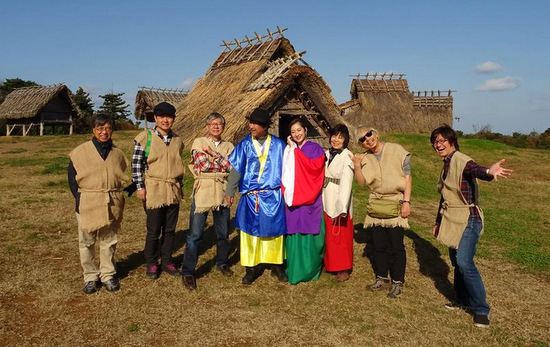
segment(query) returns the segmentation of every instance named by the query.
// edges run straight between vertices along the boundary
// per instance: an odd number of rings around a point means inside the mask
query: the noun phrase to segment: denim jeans
[[[195,202],[193,198],[190,211],[190,229],[187,238],[183,261],[182,270],[183,275],[194,275],[195,270],[198,259],[198,254],[200,243],[201,242],[208,212],[195,213]],[[216,266],[227,264],[230,248],[230,244],[228,236],[228,230],[230,210],[228,207],[220,207],[219,210],[212,211],[214,223],[214,227],[217,238],[217,249]]]
[[[480,274],[474,262],[474,258],[476,251],[476,247],[482,227],[482,222],[477,218],[470,216],[468,223],[459,244],[458,249],[449,248],[449,253],[451,262],[454,267],[454,286],[456,293],[458,303],[470,307],[475,314],[488,316],[490,309],[486,301],[486,294],[483,282]]]

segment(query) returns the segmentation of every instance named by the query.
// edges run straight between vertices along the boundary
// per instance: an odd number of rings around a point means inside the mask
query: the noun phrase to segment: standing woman
[[[323,198],[324,218],[326,226],[326,248],[324,258],[325,271],[334,273],[336,281],[343,282],[349,279],[353,266],[353,243],[354,227],[352,219],[352,186],[354,175],[354,165],[351,159],[352,153],[347,149],[350,137],[348,129],[344,124],[339,124],[330,130],[330,142],[331,148],[325,152],[328,159],[325,168],[325,178],[323,192]]]
[[[358,144],[367,151],[363,154],[357,154],[353,157],[355,177],[360,186],[368,185],[370,189],[369,199],[367,205],[367,214],[363,225],[372,232],[374,251],[374,271],[377,279],[367,289],[375,291],[390,287],[390,280],[388,273],[391,277],[391,287],[387,297],[395,298],[402,294],[406,263],[406,254],[403,242],[404,230],[409,228],[408,217],[410,213],[410,201],[412,182],[410,166],[410,154],[401,145],[387,142],[381,142],[375,129],[362,126],[357,129]]]
[[[291,284],[295,284],[318,279],[322,269],[324,249],[325,228],[323,216],[322,199],[322,191],[324,179],[325,161],[325,155],[322,147],[318,144],[307,140],[307,129],[302,119],[295,119],[290,122],[289,129],[291,134],[287,139],[287,146],[284,151],[282,184],[285,203],[285,213],[287,228],[287,235],[285,240],[287,264],[286,272]]]

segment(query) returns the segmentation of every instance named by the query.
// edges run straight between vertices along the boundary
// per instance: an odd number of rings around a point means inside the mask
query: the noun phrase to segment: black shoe
[[[457,309],[464,310],[468,310],[468,307],[459,303],[455,302],[449,302],[444,305],[446,309],[451,310],[459,310]]]
[[[234,275],[234,273],[229,267],[227,264],[223,264],[218,266],[216,266],[217,270],[222,274],[225,276],[230,277]]]
[[[284,270],[283,266],[281,265],[275,265],[272,267],[271,274],[272,276],[277,277],[277,279],[281,282],[288,282],[288,277]]]
[[[162,271],[172,276],[181,276],[181,274],[173,263],[171,263],[161,269],[163,270]]]
[[[489,321],[488,315],[482,315],[474,314],[474,324],[476,327],[480,327],[485,328],[489,327],[490,322]]]
[[[112,278],[107,281],[102,283],[106,290],[110,292],[115,292],[119,290],[120,288],[120,284],[118,279],[116,278]]]
[[[183,284],[187,289],[191,290],[195,290],[197,289],[196,280],[194,276],[190,275],[184,275],[182,279]]]
[[[84,287],[83,288],[83,292],[86,294],[91,294],[97,292],[97,290],[101,287],[101,283],[98,281],[90,281],[86,282]]]
[[[260,269],[258,264],[257,266],[251,267],[246,267],[246,273],[244,277],[242,279],[242,284],[249,285],[253,283],[259,276],[260,274]]]

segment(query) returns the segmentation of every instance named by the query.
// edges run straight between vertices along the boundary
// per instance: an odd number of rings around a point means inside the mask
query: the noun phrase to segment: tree
[[[105,100],[99,108],[99,112],[109,115],[114,119],[115,123],[126,123],[131,121],[127,118],[130,116],[130,111],[126,109],[130,107],[121,97],[125,94],[123,93],[114,93],[112,92],[107,94],[98,96]]]
[[[88,133],[91,129],[91,125],[94,111],[93,108],[93,103],[89,93],[85,92],[83,88],[79,87],[74,95],[74,99],[76,103],[81,111],[83,115],[80,119],[76,120],[75,125],[75,131],[78,133]]]
[[[40,85],[33,81],[26,81],[19,78],[14,78],[12,79],[7,79],[3,82],[0,81],[0,103],[2,103],[7,95],[17,88],[35,86],[36,86]]]

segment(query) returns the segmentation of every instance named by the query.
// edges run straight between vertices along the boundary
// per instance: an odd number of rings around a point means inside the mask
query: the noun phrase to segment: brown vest
[[[227,184],[228,171],[220,172],[199,172],[194,170],[192,157],[189,167],[195,179],[193,192],[195,203],[195,212],[200,213],[219,209],[220,206],[227,206],[226,202],[224,198]],[[203,146],[208,146],[226,158],[227,158],[234,148],[233,144],[224,140],[216,147],[212,141],[206,137],[202,137],[194,140],[191,150],[203,151]],[[207,155],[210,161],[215,160],[209,155]]]
[[[184,145],[180,136],[173,132],[170,144],[167,146],[161,138],[151,130],[151,143],[149,155],[147,159],[148,170],[145,174],[145,184],[147,192],[146,199],[146,209],[153,209],[174,204],[178,204],[183,198],[182,188],[178,178],[183,177],[184,171],[182,155]],[[144,131],[136,136],[135,140],[145,149],[147,141],[148,132]]]
[[[405,159],[409,154],[401,145],[385,142],[380,161],[376,159],[375,155],[371,153],[367,153],[363,159],[361,165],[361,169],[366,182],[370,189],[369,200],[380,199],[392,200],[397,202],[403,199],[403,195],[406,185],[406,177],[403,171],[403,163]],[[394,218],[384,219],[373,218],[367,215],[364,224],[365,227],[373,226],[394,227],[399,226],[409,229],[408,219],[399,216]]]
[[[124,174],[129,162],[121,150],[113,146],[106,159],[102,159],[92,141],[89,141],[75,148],[69,155],[76,171],[76,180],[81,194],[79,209],[81,230],[88,232],[94,231],[103,227],[113,225],[119,227],[122,220],[125,201],[120,189],[129,178]]]
[[[465,229],[467,225],[470,214],[470,209],[473,205],[467,203],[461,191],[461,186],[462,174],[467,163],[471,158],[457,150],[452,156],[448,172],[444,181],[443,178],[443,170],[441,173],[438,185],[438,189],[441,194],[443,201],[440,212],[442,216],[437,239],[449,247],[457,249]],[[483,213],[480,207],[476,205],[478,209],[483,223]],[[474,180],[476,193],[477,197],[477,180]]]

